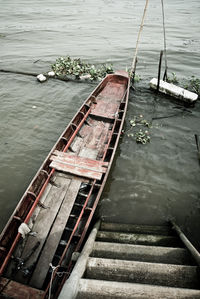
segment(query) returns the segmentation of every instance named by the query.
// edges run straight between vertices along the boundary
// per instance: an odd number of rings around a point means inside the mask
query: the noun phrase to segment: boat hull
[[[51,288],[56,296],[65,280],[70,274],[75,262],[75,253],[79,251],[83,242],[108,176],[121,134],[127,108],[129,92],[129,78],[126,72],[118,72],[106,76],[86,100],[62,134],[38,171],[24,194],[3,231],[0,238],[0,275],[9,279],[13,283],[18,283],[22,287],[30,287],[31,291],[40,289],[41,297],[45,297]],[[23,240],[23,228],[25,228]],[[53,286],[49,284],[53,280]],[[7,286],[3,290],[6,293]]]

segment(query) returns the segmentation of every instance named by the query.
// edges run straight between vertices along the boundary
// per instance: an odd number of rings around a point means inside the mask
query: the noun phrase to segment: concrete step
[[[114,243],[104,242],[95,242],[91,256],[93,257],[115,259],[128,260],[132,260],[146,262],[162,263],[173,264],[180,264],[190,265],[194,264],[193,260],[192,260],[191,256],[187,250],[183,248],[174,248],[170,247],[152,246],[138,245],[126,244]]]
[[[174,298],[179,299],[183,299],[188,298],[195,299],[200,298],[200,291],[192,289],[186,289],[167,287],[156,286],[132,283],[114,282],[99,280],[95,280],[81,279],[79,285],[79,291],[76,299],[87,299],[91,298],[100,299],[120,299],[124,298],[129,299],[137,298],[154,299],[162,299],[160,298],[170,299]]]
[[[172,236],[157,235],[147,234],[141,234],[125,233],[115,232],[103,231],[99,231],[96,240],[98,241],[111,242],[124,243],[131,244],[160,246],[175,247],[183,247],[183,245],[179,238]]]
[[[154,226],[144,225],[126,224],[116,223],[102,222],[101,225],[100,230],[105,231],[124,232],[128,233],[145,234],[169,235],[173,235],[175,234],[173,230],[172,230],[170,226]]]
[[[167,286],[173,287],[192,288],[194,289],[199,288],[199,282],[197,272],[197,266],[192,266],[174,265],[142,262],[134,261],[119,260],[109,259],[93,258],[89,258],[88,261],[85,276],[86,278],[102,280],[118,281],[125,282],[130,282],[148,284]]]

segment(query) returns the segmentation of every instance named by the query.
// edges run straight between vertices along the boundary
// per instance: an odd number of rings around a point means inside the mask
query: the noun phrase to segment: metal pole
[[[193,257],[199,266],[200,266],[200,254],[192,244],[187,238],[178,226],[172,221],[171,220],[172,227],[173,225],[172,229],[173,227],[177,233],[182,241],[186,247],[190,252]]]
[[[163,51],[160,52],[160,57],[158,71],[158,77],[157,88],[157,92],[159,92],[160,80],[161,69],[162,61]]]

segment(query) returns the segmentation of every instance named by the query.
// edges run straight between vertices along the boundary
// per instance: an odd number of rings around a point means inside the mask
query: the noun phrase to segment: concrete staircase
[[[184,246],[180,239],[169,226],[142,226],[103,222],[95,233],[93,230],[93,238],[89,237],[90,241],[85,247],[69,280],[63,288],[60,298],[70,298],[85,299],[91,298],[100,299],[104,298],[108,299],[115,298],[171,298],[200,298],[200,283],[198,271],[199,269],[188,250]],[[69,287],[72,291],[70,296]],[[74,280],[78,275],[80,278]],[[82,266],[80,266],[81,262],[82,257]]]

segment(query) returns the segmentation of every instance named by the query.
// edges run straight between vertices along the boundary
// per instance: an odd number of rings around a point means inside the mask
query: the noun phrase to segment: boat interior
[[[52,275],[53,267],[57,267],[56,272],[65,274],[65,278],[69,275],[73,262],[73,253],[79,251],[103,189],[114,155],[120,136],[126,110],[129,85],[128,76],[116,74],[107,76],[97,87],[84,103],[64,132],[61,136],[32,181],[10,219],[1,236],[0,243],[1,248],[0,260],[4,273],[4,277],[39,290],[48,289]],[[64,279],[58,275],[53,276],[55,282]],[[19,233],[20,225],[22,230],[25,229],[23,239]],[[12,240],[16,240],[14,248]]]

